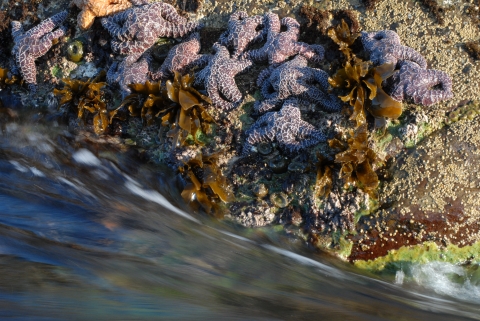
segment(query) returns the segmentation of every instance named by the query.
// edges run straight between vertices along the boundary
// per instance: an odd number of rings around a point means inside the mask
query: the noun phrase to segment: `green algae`
[[[429,241],[418,245],[410,246],[403,246],[396,250],[390,250],[387,255],[378,258],[374,260],[362,261],[364,260],[355,261],[354,264],[358,268],[377,273],[394,273],[399,270],[407,264],[412,264],[417,263],[424,264],[430,262],[437,261],[455,264],[462,263],[480,263],[479,257],[480,249],[480,242],[477,242],[472,245],[461,247],[456,245],[450,244],[445,247],[440,247],[434,242]]]

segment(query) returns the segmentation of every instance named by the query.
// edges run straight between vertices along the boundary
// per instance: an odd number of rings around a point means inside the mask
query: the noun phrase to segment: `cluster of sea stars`
[[[407,99],[411,99],[417,104],[422,104],[428,106],[453,97],[452,88],[452,83],[450,77],[443,71],[427,69],[427,63],[424,57],[412,48],[405,46],[400,43],[400,38],[394,31],[388,30],[374,32],[362,32],[361,39],[363,45],[365,49],[370,56],[370,60],[376,65],[381,65],[385,63],[393,63],[400,69],[394,75],[387,80],[386,92],[395,100],[400,101]]]
[[[312,125],[301,118],[301,113],[298,105],[303,103],[294,97],[285,101],[279,112],[268,112],[259,118],[246,133],[247,137],[243,152],[244,154],[248,154],[252,149],[253,145],[263,141],[272,142],[276,140],[280,147],[286,151],[291,153],[295,153],[302,149],[307,148],[316,144],[326,141],[326,136]]]

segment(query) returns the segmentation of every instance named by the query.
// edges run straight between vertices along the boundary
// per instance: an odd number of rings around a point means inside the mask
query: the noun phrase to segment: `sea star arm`
[[[427,65],[427,63],[425,59],[422,55],[412,48],[405,46],[400,46],[396,52],[395,52],[398,58],[398,60],[407,60],[412,61],[418,64],[422,69],[426,69]]]
[[[421,104],[427,106],[429,106],[441,101],[449,99],[453,97],[452,88],[452,82],[448,74],[442,71],[429,69],[430,70],[423,70],[419,71],[417,81],[414,85],[406,86],[405,94],[409,97],[411,97],[416,104]]]
[[[34,62],[35,58],[33,56],[29,55],[27,55],[24,51],[17,54],[17,62],[19,63],[19,67],[22,73],[23,78],[28,85],[29,89],[30,90],[34,92],[36,91],[36,67]]]
[[[322,45],[311,45],[301,42],[296,42],[294,45],[294,50],[304,57],[311,61],[316,63],[320,63],[324,59],[324,55],[325,51]]]
[[[42,46],[36,46],[32,48],[28,51],[30,55],[34,57],[34,59],[38,58],[42,56],[51,48],[53,40],[57,39],[65,35],[66,31],[66,27],[63,26],[58,29],[52,32],[48,33],[44,36],[41,39]]]
[[[119,63],[116,61],[114,61],[110,67],[107,73],[106,78],[108,83],[111,84],[119,81],[119,73],[117,72]]]
[[[161,10],[161,16],[166,20],[173,23],[178,24],[185,24],[187,21],[187,19],[179,15],[175,8],[171,5],[166,3],[160,2],[154,3],[159,6]]]
[[[45,20],[38,25],[32,28],[25,33],[25,37],[39,38],[43,36],[45,34],[50,32],[56,27],[62,23],[66,18],[68,14],[68,10],[65,10],[60,12]]]
[[[24,30],[21,23],[18,21],[13,21],[11,22],[12,32],[12,36],[15,42],[17,42],[24,32]]]
[[[121,13],[112,16],[107,18],[107,17],[101,19],[101,23],[104,28],[108,31],[111,36],[116,38],[121,41],[127,41],[129,37],[127,32],[129,31],[127,26],[121,26],[128,18],[130,13],[128,10]]]

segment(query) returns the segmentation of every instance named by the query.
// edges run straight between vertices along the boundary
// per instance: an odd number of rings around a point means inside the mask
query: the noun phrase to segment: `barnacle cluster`
[[[223,214],[220,210],[220,201],[225,202],[229,202],[233,200],[233,195],[229,188],[226,180],[217,164],[218,160],[219,152],[209,155],[204,155],[200,153],[186,162],[183,166],[179,167],[179,172],[185,177],[186,183],[181,194],[182,198],[195,210],[201,208],[206,212],[220,218]]]
[[[480,115],[480,103],[477,101],[473,101],[466,105],[458,108],[449,113],[449,114],[445,120],[445,123],[448,125],[461,120],[473,120],[479,113]]]
[[[103,70],[99,75],[86,81],[75,79],[70,79],[66,78],[62,79],[63,85],[64,83],[63,89],[54,89],[54,95],[60,98],[59,106],[66,104],[74,107],[78,118],[83,120],[86,124],[92,115],[93,116],[92,120],[93,128],[96,134],[102,134],[106,132],[109,125],[114,114],[114,111],[108,111],[103,92],[106,82],[101,81],[105,79],[105,73]]]
[[[192,87],[194,79],[193,75],[187,74],[182,76],[175,71],[174,81],[168,80],[166,83],[166,87],[162,87],[160,82],[152,83],[148,81],[144,84],[133,84],[129,85],[132,90],[132,94],[128,95],[115,112],[117,112],[126,107],[131,116],[141,116],[144,121],[147,125],[152,125],[157,118],[160,118],[162,126],[167,126],[169,130],[166,135],[172,139],[174,147],[184,145],[189,135],[191,135],[196,143],[201,144],[203,143],[197,139],[197,131],[199,130],[207,134],[210,130],[210,124],[214,122],[213,118],[208,114],[203,103],[211,103],[210,99],[200,93]]]

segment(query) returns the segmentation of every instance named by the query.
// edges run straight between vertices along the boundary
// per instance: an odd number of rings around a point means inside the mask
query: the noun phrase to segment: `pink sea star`
[[[109,17],[102,18],[101,22],[105,29],[115,38],[111,42],[112,50],[117,53],[128,55],[126,63],[131,64],[137,60],[144,52],[152,46],[159,37],[180,37],[199,27],[198,22],[187,22],[186,19],[178,14],[173,6],[162,2],[154,2],[154,3],[130,8],[125,11]]]
[[[295,98],[287,99],[279,112],[268,112],[260,117],[246,132],[247,138],[243,150],[243,154],[249,154],[253,145],[262,142],[272,142],[276,140],[280,147],[291,153],[298,152],[299,150],[307,148],[321,142],[326,141],[326,136],[309,123],[301,119],[301,113],[297,105],[302,102]]]
[[[151,61],[151,56],[149,50],[143,54],[143,55],[139,60],[129,65],[126,64],[125,59],[119,63],[120,62],[115,61],[111,66],[108,71],[107,76],[107,81],[109,84],[118,83],[122,91],[122,99],[123,99],[132,92],[128,85],[130,84],[139,83],[144,84],[148,79],[149,69],[149,65]]]
[[[199,84],[203,83],[214,106],[220,107],[225,110],[229,110],[235,108],[241,103],[242,95],[235,83],[234,76],[243,71],[253,64],[248,60],[241,60],[230,58],[230,53],[226,47],[216,43],[213,47],[215,54],[209,61],[208,66],[196,74],[195,84]]]
[[[262,48],[257,49],[246,52],[244,56],[256,63],[268,61],[269,64],[281,63],[289,57],[299,54],[303,55],[307,58],[319,61],[323,60],[324,54],[324,50],[322,46],[318,45],[311,45],[298,41],[300,29],[300,25],[294,18],[286,17],[280,20],[277,14],[267,13],[265,16],[267,36],[266,42]],[[281,31],[282,26],[286,27],[286,31]]]
[[[400,63],[400,70],[387,79],[387,92],[394,100],[401,101],[407,98],[412,99],[414,103],[428,106],[453,97],[452,88],[452,82],[449,76],[445,72],[437,70],[421,68],[417,63],[409,61],[404,61]]]
[[[12,31],[12,35],[14,42],[14,46],[12,50],[12,55],[14,56],[16,65],[11,71],[13,73],[18,73],[18,67],[31,92],[36,92],[36,72],[35,59],[44,55],[52,46],[54,40],[64,35],[66,30],[64,26],[54,30],[57,27],[66,19],[68,12],[65,10],[43,21],[38,25],[26,32],[25,33],[20,22],[16,21],[11,21]]]
[[[328,75],[325,71],[307,66],[308,62],[305,57],[298,55],[293,59],[284,63],[277,67],[274,65],[262,71],[258,77],[257,84],[261,88],[261,92],[265,100],[256,102],[254,106],[255,111],[262,113],[273,109],[279,106],[288,97],[295,96],[311,102],[320,104],[326,110],[332,112],[340,111],[343,105],[336,95],[326,93],[329,87],[328,80]],[[319,88],[314,85],[317,84]]]
[[[370,60],[376,65],[381,65],[385,63],[390,63],[397,64],[397,62],[406,60],[416,62],[421,68],[425,69],[427,65],[425,58],[419,53],[412,48],[405,46],[400,43],[400,38],[397,33],[391,30],[382,30],[384,31],[368,32],[362,32],[361,37],[362,44],[367,52],[370,56]]]
[[[249,18],[247,13],[243,11],[238,11],[230,15],[228,26],[228,30],[221,35],[218,42],[234,50],[232,56],[237,57],[242,54],[249,44],[264,40],[265,34],[265,29],[258,29],[262,26],[264,18],[258,15]]]
[[[184,74],[195,67],[201,68],[207,64],[209,59],[209,55],[202,55],[198,54],[201,48],[200,41],[200,36],[198,32],[194,32],[186,40],[175,46],[170,50],[167,57],[158,71],[152,73],[152,79],[156,80],[160,79],[164,80],[170,77],[172,77],[175,71]]]

